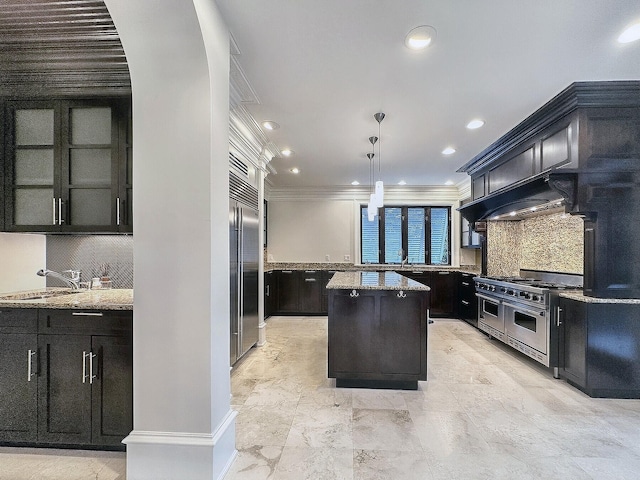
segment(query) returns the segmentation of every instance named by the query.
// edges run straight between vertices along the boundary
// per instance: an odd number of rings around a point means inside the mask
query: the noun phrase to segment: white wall
[[[268,200],[268,230],[267,261],[272,262],[327,262],[325,255],[329,255],[329,263],[339,262],[360,263],[360,204],[366,204],[366,189],[359,188],[337,187],[331,190],[296,190],[290,189],[270,190]],[[401,188],[387,187],[385,194],[385,205],[414,205],[447,206],[451,208],[452,218],[452,266],[475,264],[477,257],[474,251],[467,251],[460,249],[460,216],[457,210],[460,195],[457,187],[407,187]],[[350,260],[345,260],[345,255],[349,256]]]
[[[0,233],[0,293],[4,293],[44,288],[46,284],[45,278],[36,275],[37,271],[46,267],[46,239],[44,235],[10,233]]]
[[[343,262],[346,254],[353,261],[354,256],[353,235],[353,201],[338,200],[336,201],[303,200],[299,201],[271,201],[268,206],[268,249],[269,261],[282,262]],[[325,258],[329,254],[329,261]]]

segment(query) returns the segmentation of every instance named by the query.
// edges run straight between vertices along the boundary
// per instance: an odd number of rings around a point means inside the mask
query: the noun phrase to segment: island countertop
[[[348,272],[336,272],[327,285],[326,289],[345,289],[368,290],[395,290],[418,291],[429,291],[430,287],[392,271],[379,272],[361,271],[350,271]]]
[[[133,289],[109,289],[83,290],[78,293],[72,293],[67,289],[48,288],[44,289],[4,294],[0,294],[0,308],[30,308],[53,309],[86,309],[109,310],[133,310]],[[39,296],[44,296],[55,291],[56,295],[45,298],[32,298]]]

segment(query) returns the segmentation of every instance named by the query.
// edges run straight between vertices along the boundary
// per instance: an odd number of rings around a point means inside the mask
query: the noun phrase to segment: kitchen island
[[[328,377],[335,378],[337,387],[417,389],[418,381],[427,379],[427,332],[429,297],[429,287],[394,272],[337,272],[327,286],[329,293],[328,318]]]
[[[0,445],[124,450],[123,439],[133,429],[133,346],[132,339],[133,311],[133,291],[129,289],[89,290],[73,290],[61,288],[47,288],[38,290],[0,295],[0,425]]]

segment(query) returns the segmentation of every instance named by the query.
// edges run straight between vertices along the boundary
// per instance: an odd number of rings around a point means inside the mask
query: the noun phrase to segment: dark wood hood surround
[[[556,199],[564,199],[566,212],[584,217],[584,293],[589,296],[607,298],[640,298],[640,159],[640,81],[575,82],[457,171],[469,173],[472,184],[472,201],[458,210],[472,224],[497,214],[543,204]]]

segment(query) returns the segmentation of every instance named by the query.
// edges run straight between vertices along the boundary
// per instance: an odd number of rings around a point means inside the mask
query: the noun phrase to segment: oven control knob
[[[533,295],[532,298],[533,301],[538,301],[542,300],[536,295]]]
[[[492,292],[496,290],[496,287],[492,285],[491,287],[490,285],[490,291],[492,291]]]
[[[522,295],[523,293],[524,298],[528,300],[531,299],[531,295],[529,293],[525,293],[521,292]]]
[[[501,287],[500,290],[500,292],[505,293],[506,293],[507,289],[505,287]]]
[[[527,298],[528,294],[528,293],[521,291],[520,293],[519,291],[519,296],[521,296]]]
[[[515,295],[515,292],[512,290],[507,290],[506,294],[507,293],[509,295]]]

